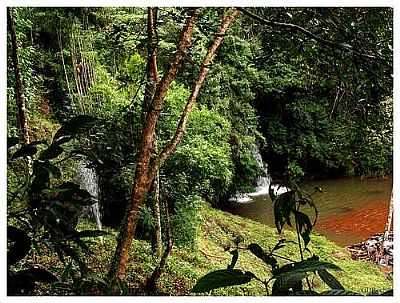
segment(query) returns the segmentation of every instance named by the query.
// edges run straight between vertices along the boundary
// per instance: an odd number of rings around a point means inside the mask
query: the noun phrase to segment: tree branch
[[[297,31],[302,33],[306,36],[310,38],[323,45],[336,49],[349,52],[354,54],[360,57],[365,59],[365,58],[369,59],[382,61],[384,64],[388,65],[386,61],[383,58],[376,56],[362,53],[347,45],[333,42],[322,38],[314,34],[308,30],[298,25],[294,24],[278,22],[268,20],[261,17],[253,13],[242,7],[238,7],[237,9],[242,12],[246,15],[258,21],[263,24],[273,27],[279,27],[288,29],[292,31]]]
[[[186,131],[189,115],[193,109],[197,99],[200,90],[204,82],[209,69],[210,64],[214,58],[218,49],[221,44],[228,29],[236,17],[240,14],[239,10],[235,9],[231,13],[224,16],[220,27],[215,35],[214,39],[205,56],[201,65],[199,73],[197,78],[193,85],[192,90],[180,118],[177,128],[173,137],[166,145],[154,162],[149,173],[150,178],[154,177],[158,170],[165,161],[176,149]]]

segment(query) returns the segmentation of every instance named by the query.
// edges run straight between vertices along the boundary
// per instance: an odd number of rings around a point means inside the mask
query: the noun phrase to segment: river
[[[316,232],[321,234],[340,245],[344,246],[362,241],[375,233],[383,232],[387,217],[392,186],[392,178],[363,178],[345,178],[326,180],[307,182],[302,185],[303,189],[312,193],[315,186],[323,188],[323,193],[316,193],[313,198],[319,212],[319,216],[315,228]],[[233,203],[229,208],[229,212],[258,221],[267,225],[274,226],[273,210],[271,201],[269,197],[265,195],[252,197],[253,202],[249,203]]]

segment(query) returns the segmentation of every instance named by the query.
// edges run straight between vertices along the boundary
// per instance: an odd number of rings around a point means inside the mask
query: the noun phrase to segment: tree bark
[[[146,115],[143,130],[141,134],[141,140],[131,197],[131,203],[128,204],[125,216],[118,237],[116,250],[113,258],[108,276],[110,281],[123,280],[125,275],[129,249],[132,242],[141,205],[150,188],[153,179],[149,179],[149,167],[150,161],[153,151],[153,146],[156,124],[158,120],[165,96],[181,65],[184,57],[191,43],[194,24],[199,12],[197,8],[191,8],[185,25],[181,33],[178,45],[177,50],[170,63],[170,67],[157,86],[151,107]]]
[[[29,135],[29,130],[27,114],[26,101],[22,79],[20,66],[18,54],[19,48],[16,35],[14,19],[13,18],[12,9],[8,7],[7,10],[7,15],[8,27],[11,38],[12,49],[12,53],[11,53],[15,76],[15,85],[16,103],[18,111],[18,121],[20,129],[20,139],[23,144],[29,144],[30,140]]]
[[[135,179],[132,190],[132,198],[130,203],[127,208],[125,217],[119,234],[117,246],[108,277],[110,281],[121,280],[125,278],[126,265],[128,258],[129,247],[130,247],[136,227],[141,205],[150,188],[152,182],[161,166],[165,161],[175,150],[182,138],[186,130],[189,115],[193,108],[202,85],[208,72],[210,64],[223,40],[225,33],[234,20],[239,15],[239,11],[235,9],[223,17],[221,25],[201,65],[198,77],[193,85],[191,94],[182,113],[174,136],[152,163],[150,161],[153,151],[153,145],[155,134],[155,129],[165,97],[170,86],[176,75],[191,42],[192,33],[195,20],[198,14],[198,9],[191,8],[190,15],[181,34],[177,50],[171,62],[169,69],[157,86],[151,106],[145,120],[144,128],[141,135],[141,143],[135,175]]]
[[[146,75],[146,82],[144,96],[142,120],[143,122],[151,106],[152,99],[153,99],[157,84],[159,82],[159,78],[157,64],[158,37],[157,34],[157,16],[158,8],[148,8],[147,30],[148,36],[148,51]],[[154,222],[154,231],[152,235],[152,244],[153,252],[157,257],[158,259],[161,258],[162,250],[161,223],[159,191],[159,175],[158,173],[154,180],[150,190],[149,200],[152,211]],[[153,144],[154,152],[152,158],[157,154],[157,137],[155,133]]]

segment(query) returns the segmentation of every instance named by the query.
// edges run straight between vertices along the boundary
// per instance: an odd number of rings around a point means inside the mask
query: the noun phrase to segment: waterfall
[[[102,228],[100,209],[98,199],[99,194],[98,181],[98,177],[94,168],[88,166],[88,163],[80,162],[77,169],[77,179],[81,187],[81,188],[85,189],[88,193],[92,195],[96,201],[95,203],[90,206],[90,211],[92,216],[96,223],[99,230],[103,229]]]
[[[257,180],[257,184],[254,192],[248,193],[238,193],[234,196],[228,200],[231,201],[241,203],[248,203],[253,202],[252,198],[258,196],[269,195],[269,189],[272,179],[268,171],[268,164],[263,161],[261,155],[257,146],[252,149],[252,154],[258,165],[264,171],[264,176],[260,176]],[[277,196],[283,193],[288,191],[287,187],[276,185],[272,185],[272,189]]]

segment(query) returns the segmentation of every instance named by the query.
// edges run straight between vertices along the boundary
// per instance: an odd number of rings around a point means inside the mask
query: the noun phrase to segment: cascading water
[[[88,193],[92,195],[96,201],[95,203],[90,206],[91,214],[96,223],[99,230],[103,229],[102,228],[100,209],[98,199],[99,194],[98,181],[98,177],[96,172],[94,168],[89,167],[87,163],[83,162],[79,162],[77,170],[77,179],[81,187],[81,188],[85,189]]]
[[[268,167],[267,163],[264,163],[261,155],[258,148],[255,146],[252,150],[252,154],[257,163],[259,167],[263,169],[264,173],[264,176],[260,176],[257,181],[257,185],[254,192],[250,193],[239,193],[229,199],[231,201],[241,203],[249,203],[253,201],[252,197],[260,196],[265,195],[269,195],[269,189],[272,179],[268,171]],[[272,185],[272,189],[277,196],[289,190],[285,187],[277,185]]]

